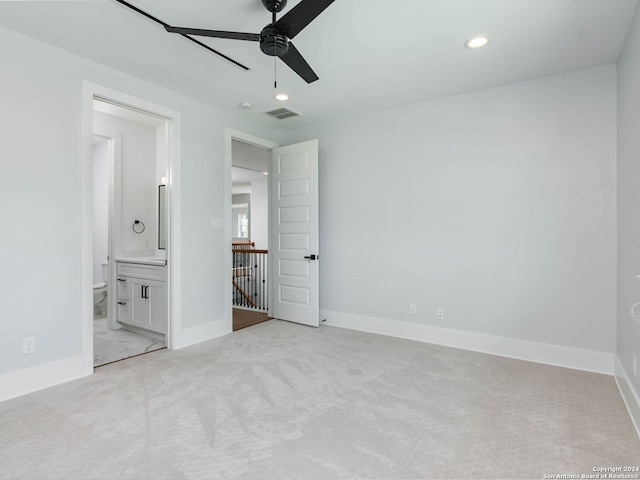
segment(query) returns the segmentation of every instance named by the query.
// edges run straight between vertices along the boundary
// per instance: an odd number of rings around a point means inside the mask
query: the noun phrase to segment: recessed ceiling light
[[[263,172],[262,171],[263,175],[268,175],[268,172]]]
[[[485,46],[489,43],[489,38],[486,36],[477,36],[470,39],[466,42],[465,43],[465,47],[470,49],[474,49],[481,48]]]
[[[289,96],[283,93],[282,93],[275,95],[275,97],[274,98],[279,101],[285,101],[289,100]]]

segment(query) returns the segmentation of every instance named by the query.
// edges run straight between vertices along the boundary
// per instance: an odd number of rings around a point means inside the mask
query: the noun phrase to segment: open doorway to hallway
[[[242,142],[268,151],[267,163],[269,176],[267,217],[269,245],[265,264],[269,271],[265,277],[268,282],[265,297],[268,302],[266,312],[271,317],[315,327],[320,326],[319,295],[319,254],[318,140],[314,139],[294,144],[282,146],[248,134],[226,128],[226,164],[228,175],[226,195],[228,204],[227,210],[228,226],[232,227],[231,214],[231,178],[233,141],[237,140],[236,149]],[[238,275],[248,275],[247,267],[252,267],[252,263],[233,266],[233,258],[231,254],[227,258],[227,272],[232,272],[232,282],[227,283],[226,317],[229,327],[233,327],[233,303]],[[246,291],[238,293],[248,301],[253,296]],[[244,248],[255,248],[250,237]],[[228,228],[229,247],[233,238],[232,229]]]
[[[233,330],[236,331],[268,320],[268,302],[269,298],[268,265],[269,211],[268,196],[268,167],[270,154],[268,149],[239,141],[234,139],[231,146],[232,220],[232,246],[233,268],[232,280],[233,288]]]

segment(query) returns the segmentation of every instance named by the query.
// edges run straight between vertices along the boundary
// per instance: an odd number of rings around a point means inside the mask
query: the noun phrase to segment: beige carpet
[[[264,479],[413,478],[542,478],[546,474],[593,474],[593,467],[640,466],[640,444],[612,377],[588,373],[328,327],[316,329],[272,320],[219,339],[176,352],[164,350],[99,368],[93,376],[0,404],[0,479],[198,479],[231,478]]]

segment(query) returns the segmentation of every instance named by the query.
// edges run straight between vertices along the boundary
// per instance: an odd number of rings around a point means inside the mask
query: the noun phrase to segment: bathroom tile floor
[[[94,318],[94,367],[100,366],[120,360],[161,349],[166,348],[165,343],[160,340],[123,329],[115,330],[108,329],[106,316]]]

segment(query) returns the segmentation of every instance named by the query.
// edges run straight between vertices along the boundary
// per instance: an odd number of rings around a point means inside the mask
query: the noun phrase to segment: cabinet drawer
[[[130,305],[128,300],[118,299],[116,303],[116,321],[124,323],[130,323]]]
[[[116,276],[128,276],[151,280],[166,281],[166,268],[162,266],[147,265],[122,262],[117,262],[116,271]]]
[[[116,278],[116,298],[119,300],[130,300],[129,291],[129,287],[130,279],[119,275]]]

